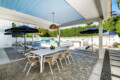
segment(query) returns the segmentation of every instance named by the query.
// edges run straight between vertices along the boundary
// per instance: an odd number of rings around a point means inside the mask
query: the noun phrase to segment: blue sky
[[[112,11],[115,11],[115,13],[120,14],[120,9],[118,9],[116,2],[116,0],[112,0]]]

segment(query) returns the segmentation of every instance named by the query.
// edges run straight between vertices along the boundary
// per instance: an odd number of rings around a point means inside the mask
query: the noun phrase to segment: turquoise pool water
[[[59,42],[55,41],[46,40],[42,40],[40,41],[33,41],[36,43],[42,43],[51,44],[54,43],[52,44],[57,44]]]
[[[59,42],[55,41],[47,40],[42,40],[40,41],[34,41],[35,43],[39,43],[52,44],[57,44]],[[71,41],[62,41],[59,43],[63,44],[67,43],[71,43]]]

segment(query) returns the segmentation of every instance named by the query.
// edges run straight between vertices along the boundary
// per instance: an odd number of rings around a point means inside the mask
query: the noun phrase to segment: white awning
[[[50,13],[54,12],[55,14],[55,23],[61,27],[69,26],[79,24],[91,22],[98,21],[103,19],[107,19],[110,15],[110,8],[111,0],[9,0],[0,0],[0,17],[1,19],[5,19],[15,21],[21,22],[38,25],[45,28],[48,28],[51,23],[52,25],[52,14]]]

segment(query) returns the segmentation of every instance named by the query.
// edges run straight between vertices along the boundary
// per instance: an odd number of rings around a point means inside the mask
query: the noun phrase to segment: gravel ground
[[[106,50],[105,55],[103,66],[103,68],[101,76],[101,80],[111,80],[111,75],[110,64],[109,51],[110,50]]]

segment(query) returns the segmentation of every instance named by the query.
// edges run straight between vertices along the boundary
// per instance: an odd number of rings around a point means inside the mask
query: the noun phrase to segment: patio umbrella
[[[117,35],[117,33],[112,31],[108,31],[102,34],[104,35],[108,35],[109,37],[109,45],[110,43],[110,35]]]
[[[91,34],[98,33],[99,31],[99,29],[97,28],[90,28],[85,30],[84,30],[79,33],[84,34],[86,34],[84,33]],[[103,32],[106,32],[106,30],[103,30]]]
[[[13,28],[7,29],[6,28],[5,32],[9,32],[20,33],[20,32],[23,33],[37,33],[38,31],[38,29],[32,28],[24,25],[22,26]]]
[[[92,34],[100,32],[99,31],[99,29],[97,28],[91,28],[84,30],[79,33],[84,34],[91,34],[91,38],[92,44],[93,45],[93,39]],[[103,32],[106,32],[106,30],[103,30]],[[93,51],[93,46],[92,48]]]
[[[24,46],[26,46],[26,33],[35,33],[39,32],[38,29],[32,28],[28,26],[24,25],[23,26],[12,28],[7,29],[4,31],[8,33],[12,33],[16,34],[14,33],[19,34],[24,34]],[[26,53],[26,48],[25,51]]]

